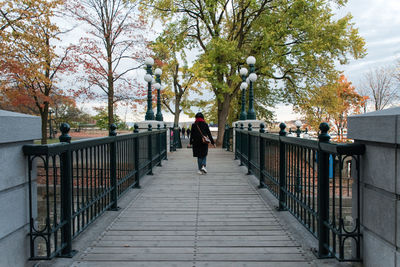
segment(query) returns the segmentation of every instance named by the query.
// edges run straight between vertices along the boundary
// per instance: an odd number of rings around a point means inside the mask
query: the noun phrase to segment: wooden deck
[[[299,267],[312,265],[310,259],[299,245],[284,228],[272,212],[272,207],[268,206],[249,182],[244,170],[238,167],[238,162],[233,160],[233,154],[219,149],[211,149],[208,158],[208,175],[200,175],[196,174],[196,163],[189,149],[183,149],[169,155],[169,160],[163,163],[164,167],[157,169],[152,180],[106,230],[89,248],[76,259],[72,266],[161,266],[165,267],[178,266],[204,267],[209,266],[223,267],[230,266],[294,266]]]

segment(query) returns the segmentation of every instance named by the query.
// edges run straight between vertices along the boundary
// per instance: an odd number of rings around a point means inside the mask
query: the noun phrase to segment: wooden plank
[[[215,267],[243,266],[250,267],[275,267],[310,266],[309,260],[301,247],[285,230],[274,215],[271,207],[266,205],[259,196],[249,185],[244,174],[228,154],[214,149],[216,159],[211,163],[221,165],[218,170],[209,168],[210,174],[201,176],[195,175],[195,165],[190,163],[192,159],[184,149],[171,155],[162,172],[155,172],[152,183],[143,189],[143,193],[129,205],[103,234],[75,261],[73,266],[125,266],[168,267],[172,266]]]

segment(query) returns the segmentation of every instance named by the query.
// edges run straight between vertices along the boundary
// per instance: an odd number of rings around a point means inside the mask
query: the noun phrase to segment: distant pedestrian
[[[190,139],[190,135],[191,131],[189,127],[188,127],[186,131],[187,137],[189,139]]]
[[[215,143],[212,136],[208,126],[204,119],[203,113],[198,112],[195,117],[195,123],[192,124],[190,138],[190,144],[192,145],[193,153],[193,157],[197,157],[198,169],[198,174],[207,174],[206,165],[206,159],[208,152],[208,144],[211,143],[215,148]]]
[[[185,131],[186,133],[185,127],[182,127],[181,132],[182,130],[182,138],[185,139]]]

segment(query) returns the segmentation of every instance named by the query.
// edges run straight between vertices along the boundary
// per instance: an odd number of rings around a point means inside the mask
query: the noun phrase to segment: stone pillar
[[[397,250],[400,245],[400,153],[399,145],[400,143],[400,107],[348,117],[348,137],[355,140],[358,143],[362,143],[366,145],[366,150],[365,155],[361,156],[360,184],[361,215],[360,215],[362,234],[362,254],[364,266],[368,267],[377,266],[386,266],[384,267],[400,266],[400,252]],[[355,196],[357,191],[354,182],[353,189],[353,196]]]
[[[0,168],[1,172],[0,179],[0,266],[24,266],[33,265],[33,263],[28,262],[30,245],[28,236],[29,230],[29,200],[28,177],[28,162],[22,151],[22,146],[28,144],[32,144],[34,139],[41,139],[41,121],[39,117],[0,110]],[[33,178],[34,188],[36,188],[36,177]],[[35,206],[37,201],[32,202]],[[36,193],[33,197],[36,198]]]

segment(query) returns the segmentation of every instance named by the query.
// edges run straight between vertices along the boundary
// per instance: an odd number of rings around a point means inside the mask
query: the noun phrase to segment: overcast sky
[[[364,38],[366,42],[367,54],[365,58],[358,60],[351,60],[350,64],[339,67],[353,84],[356,88],[360,86],[364,74],[373,68],[392,64],[400,58],[400,0],[349,0],[345,8],[343,8],[335,11],[340,18],[350,12],[353,16],[353,21],[359,30],[359,34]],[[291,106],[279,105],[276,111],[277,120],[281,121],[300,118],[295,114],[293,114]]]
[[[400,58],[400,0],[349,0],[346,7],[335,11],[339,18],[350,12],[354,16],[353,21],[359,30],[359,34],[364,38],[366,42],[367,54],[365,58],[357,61],[353,60],[347,65],[339,67],[353,84],[357,87],[360,85],[363,75],[371,69],[378,66],[383,66],[395,63],[396,60]],[[279,105],[276,111],[276,117],[278,121],[298,118],[298,116],[292,113],[291,106]],[[139,117],[145,116],[132,116],[129,111],[122,110],[119,112],[121,117],[126,117],[128,121],[135,120]],[[172,115],[168,114],[164,112],[164,117],[166,121],[172,121]],[[181,121],[189,121],[188,116],[181,116]]]

